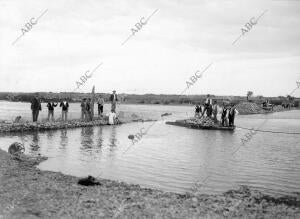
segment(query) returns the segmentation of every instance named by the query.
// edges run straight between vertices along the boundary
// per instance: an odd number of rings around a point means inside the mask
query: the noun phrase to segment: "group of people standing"
[[[91,121],[93,117],[93,108],[91,98],[83,98],[80,105],[81,107],[81,118],[82,120]]]
[[[61,115],[62,121],[67,121],[68,117],[68,112],[69,104],[67,100],[65,98],[62,102],[61,101],[59,106],[62,108],[62,113]],[[59,103],[49,102],[47,103],[48,113],[48,121],[54,121],[54,108],[59,105],[57,104]]]
[[[37,122],[39,113],[42,109],[41,104],[41,102],[37,95],[32,99],[31,106],[33,122]],[[63,121],[67,121],[68,116],[68,112],[69,104],[65,98],[60,104],[59,106],[62,108],[62,119]],[[48,102],[46,106],[48,109],[48,121],[54,121],[54,108],[58,106],[58,103],[50,102]]]
[[[223,104],[221,116],[221,122],[222,126],[228,126],[232,127],[234,126],[234,122],[235,116],[236,114],[237,116],[238,112],[234,105],[233,104],[229,105],[226,105],[224,102]]]
[[[81,109],[81,119],[85,121],[92,121],[93,119],[94,113],[94,104],[91,99],[92,98],[83,98],[80,105]],[[36,122],[38,119],[39,111],[42,111],[41,102],[38,96],[39,95],[35,95],[31,102],[31,106],[33,122]],[[111,113],[108,115],[113,119],[108,119],[113,122],[116,118],[116,105],[118,100],[117,95],[115,90],[114,90],[110,97],[111,107]],[[68,120],[68,116],[69,104],[68,102],[65,98],[59,105],[62,109],[62,116],[61,114],[62,121],[66,121]],[[48,121],[54,121],[54,108],[58,106],[58,103],[56,103],[52,101],[51,101],[46,104],[48,111]],[[101,117],[103,116],[104,105],[105,101],[103,97],[101,95],[97,98],[98,112],[98,116]]]
[[[94,107],[93,103],[91,99],[92,98],[83,98],[81,102],[81,119],[84,120],[88,121],[92,121],[94,114],[93,116]],[[104,106],[105,101],[103,97],[100,95],[97,99],[98,113],[98,117],[99,117],[103,116],[103,112]]]
[[[199,104],[198,103],[195,107],[195,117],[200,118],[205,117],[205,113],[207,117],[211,118],[215,121],[213,122],[218,122],[217,116],[218,114],[218,105],[216,100],[213,101],[210,97],[209,93],[203,105]],[[234,106],[235,105],[230,105],[223,103],[222,111],[221,116],[221,122],[222,126],[234,126],[234,121],[235,115],[239,113],[238,112]]]
[[[215,122],[216,120],[217,122],[217,118],[218,108],[217,101],[212,101],[212,98],[211,100],[210,95],[207,95],[207,97],[202,107],[200,104],[198,104],[196,105],[195,110],[195,117],[201,118],[205,116],[206,113],[206,117],[213,118]]]

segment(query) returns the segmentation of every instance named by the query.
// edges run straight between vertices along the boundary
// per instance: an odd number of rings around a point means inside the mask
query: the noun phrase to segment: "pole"
[[[93,121],[94,113],[94,109],[95,95],[95,86],[93,86],[91,94],[92,94],[92,96],[91,100],[92,98],[91,103],[91,109],[92,119]]]

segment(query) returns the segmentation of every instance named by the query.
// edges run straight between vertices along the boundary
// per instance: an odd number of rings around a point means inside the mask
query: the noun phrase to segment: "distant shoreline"
[[[202,103],[206,100],[206,94],[198,95],[182,95],[160,94],[127,94],[123,93],[119,94],[117,92],[118,98],[120,103],[125,104],[154,104],[161,105],[192,105]],[[91,97],[91,93],[72,93],[62,92],[60,93],[46,92],[28,93],[14,92],[0,92],[0,100],[6,101],[17,102],[31,102],[31,101],[35,94],[38,94],[41,102],[46,102],[51,101],[58,102],[64,99],[72,103],[76,103],[80,102],[84,98]],[[210,94],[210,98],[217,101],[219,104],[225,101],[229,101],[235,104],[248,101],[246,96],[220,95],[216,95]],[[259,104],[268,99],[270,103],[275,105],[279,105],[290,100],[283,96],[273,97],[253,96],[248,100]],[[110,93],[95,93],[96,98],[100,95],[104,98],[105,102],[109,102]],[[300,97],[294,97],[294,102],[298,107],[300,104]]]

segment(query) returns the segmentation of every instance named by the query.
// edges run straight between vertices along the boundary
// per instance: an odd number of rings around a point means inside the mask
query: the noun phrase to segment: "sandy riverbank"
[[[77,184],[78,178],[54,172],[46,171],[41,171],[35,166],[45,158],[34,158],[24,156],[22,161],[14,160],[5,152],[0,149],[0,218],[43,218],[47,217],[58,218],[71,218],[75,217],[88,218],[94,217],[101,218],[213,218],[235,217],[242,218],[300,218],[300,197],[296,198],[288,197],[277,199],[262,194],[256,191],[250,190],[246,187],[242,187],[238,190],[234,191],[229,191],[221,195],[204,195],[192,193],[182,194],[173,193],[150,189],[142,188],[138,185],[134,185],[110,180],[99,179],[101,185],[92,187],[81,186]]]

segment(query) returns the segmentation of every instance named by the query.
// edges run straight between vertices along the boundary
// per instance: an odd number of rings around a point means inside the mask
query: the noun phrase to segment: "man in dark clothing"
[[[223,102],[223,107],[221,117],[222,126],[227,126],[227,109],[224,103]]]
[[[229,122],[229,126],[234,126],[234,122],[235,116],[238,112],[234,106],[232,106],[229,110],[228,116]]]
[[[41,109],[41,105],[40,101],[38,97],[38,95],[36,95],[31,102],[31,106],[32,114],[33,122],[36,122],[38,118],[39,112]]]
[[[56,104],[53,102],[49,102],[47,103],[48,111],[48,121],[50,121],[50,116],[51,118],[51,120],[54,121],[54,106],[55,108],[58,104],[56,102]]]
[[[213,107],[212,109],[212,104],[209,104],[207,108],[206,114],[207,112],[207,117],[211,117],[212,115]]]
[[[212,104],[212,99],[211,99],[209,94],[208,94],[204,104],[204,109],[202,113],[202,115],[203,117],[206,111],[207,117],[210,117],[212,112],[212,108],[210,107]]]
[[[81,102],[81,106],[80,104],[81,108],[81,118],[82,120],[86,120],[87,114],[86,110],[86,106],[87,102],[86,104],[86,98],[83,98]]]
[[[66,99],[60,103],[60,107],[62,107],[62,121],[67,121],[67,118],[69,105]]]
[[[199,117],[198,118],[200,117],[200,112],[202,114],[201,106],[198,104],[195,106],[195,117]]]
[[[102,116],[103,112],[104,102],[104,98],[103,100],[102,96],[99,96],[97,103],[98,105],[98,116]]]
[[[88,121],[92,121],[92,110],[91,103],[92,105],[91,101],[91,97],[90,99],[89,97],[86,103],[86,116]]]
[[[116,112],[116,104],[118,100],[117,97],[116,91],[114,89],[113,94],[112,93],[110,97],[111,105],[111,110],[114,112]]]

